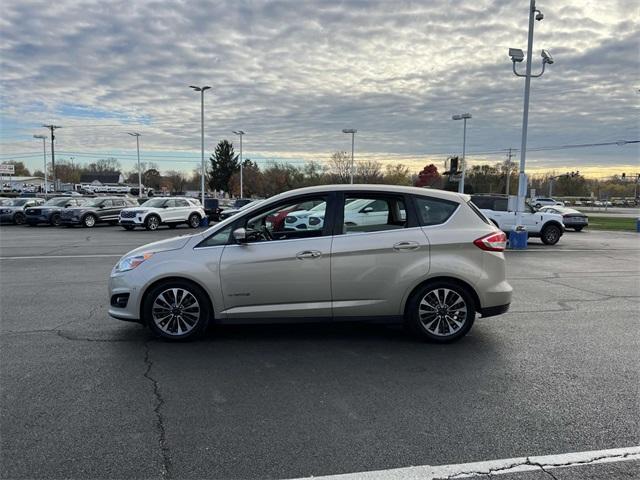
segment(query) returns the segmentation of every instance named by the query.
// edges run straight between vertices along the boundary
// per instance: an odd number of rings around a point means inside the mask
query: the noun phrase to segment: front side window
[[[207,247],[222,246],[226,245],[229,241],[232,230],[232,225],[230,225],[215,233],[199,244],[198,247]]]
[[[448,220],[457,208],[459,204],[455,202],[447,200],[428,197],[415,197],[419,220],[422,226],[426,226],[442,224]]]
[[[287,201],[266,209],[261,210],[246,217],[245,227],[248,232],[249,237],[253,236],[257,241],[284,240],[298,238],[318,237],[323,235],[324,223],[327,203],[325,197],[315,197],[301,202],[300,199]]]
[[[407,219],[405,203],[402,197],[388,196],[370,198],[372,197],[346,196],[343,212],[343,224],[342,233],[346,234],[364,232],[371,232],[407,228]]]

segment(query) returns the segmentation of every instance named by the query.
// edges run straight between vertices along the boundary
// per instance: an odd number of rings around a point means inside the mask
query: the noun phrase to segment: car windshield
[[[0,199],[0,206],[7,206],[12,205],[12,200],[10,199]]]
[[[24,206],[29,200],[28,198],[24,198],[22,199],[14,199],[12,205],[15,206]]]
[[[69,202],[69,198],[52,198],[45,202],[43,205],[48,206],[63,206],[67,203]]]
[[[151,207],[155,208],[163,206],[167,200],[166,198],[156,198],[148,200],[141,205],[144,207]]]
[[[246,204],[237,210],[244,210],[250,207],[262,202],[262,200],[255,200],[251,202]]]

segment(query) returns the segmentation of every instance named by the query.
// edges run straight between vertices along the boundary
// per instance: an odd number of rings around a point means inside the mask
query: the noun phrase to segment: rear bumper
[[[479,312],[483,318],[500,315],[506,313],[509,309],[510,305],[508,302],[507,304],[490,307],[484,308]]]

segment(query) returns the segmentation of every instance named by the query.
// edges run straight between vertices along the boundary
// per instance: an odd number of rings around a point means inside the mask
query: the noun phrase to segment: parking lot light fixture
[[[46,136],[42,135],[33,135],[34,138],[43,140],[43,148],[44,170],[44,194],[48,193],[47,174],[47,169],[46,148]]]
[[[136,132],[126,132],[130,135],[136,137],[137,157],[138,178],[139,182],[139,193],[138,197],[142,199],[142,193],[141,168],[140,157],[139,140],[140,134]]]
[[[464,124],[463,131],[463,140],[462,163],[462,169],[461,178],[459,184],[458,193],[464,193],[464,188],[466,168],[465,153],[466,155],[466,128],[467,120],[472,118],[472,115],[469,113],[464,113],[462,114],[457,114],[452,116],[452,120],[463,120]]]
[[[191,85],[190,88],[194,89],[193,90],[201,93],[201,199],[203,207],[205,203],[205,167],[204,144],[204,92],[212,87],[206,86],[200,87]]]
[[[355,133],[357,133],[357,129],[343,129],[342,132],[346,134],[351,134],[352,136],[351,162],[350,169],[350,184],[353,184],[354,170],[354,151],[355,137]]]
[[[239,136],[240,142],[240,198],[244,198],[243,195],[243,140],[243,136],[245,132],[241,130],[235,130],[231,132]]]
[[[527,135],[530,92],[530,84],[531,78],[536,78],[542,76],[545,70],[546,64],[553,64],[554,60],[548,51],[543,50],[541,54],[542,58],[542,69],[540,73],[536,74],[531,74],[534,27],[534,20],[539,21],[543,20],[544,16],[541,11],[536,8],[535,0],[531,0],[529,13],[528,42],[526,56],[526,70],[524,74],[519,73],[516,69],[516,63],[521,63],[524,58],[524,51],[512,48],[508,50],[513,66],[513,73],[519,77],[525,77],[524,106],[523,113],[522,136],[520,154],[520,167],[518,183],[518,193],[516,211],[516,217],[514,227],[514,231],[519,231],[523,229],[522,224],[522,214],[527,191],[527,181],[525,172]]]

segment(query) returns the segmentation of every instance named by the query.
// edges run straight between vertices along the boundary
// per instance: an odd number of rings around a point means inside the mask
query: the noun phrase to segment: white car
[[[343,223],[351,229],[363,226],[377,224],[382,221],[386,221],[389,214],[388,208],[386,203],[382,201],[373,199],[357,199],[345,205]],[[285,227],[297,230],[314,229],[321,229],[324,223],[325,205],[321,204],[307,211],[291,212],[285,219]],[[406,215],[403,209],[399,213],[400,218],[404,219]]]
[[[538,209],[544,206],[564,206],[564,202],[547,197],[536,197],[531,199],[530,204]]]
[[[160,225],[165,224],[174,229],[179,224],[184,223],[188,224],[191,228],[196,228],[200,225],[201,219],[205,217],[205,212],[198,200],[190,197],[156,197],[146,201],[146,202],[138,207],[125,208],[120,212],[119,223],[125,230],[132,230],[137,226],[145,227],[148,230],[156,230]]]

